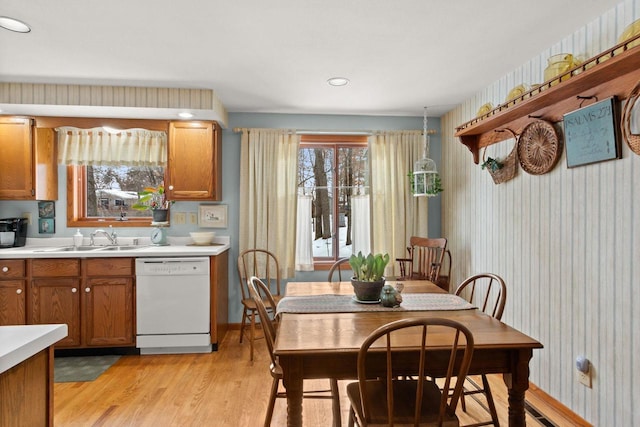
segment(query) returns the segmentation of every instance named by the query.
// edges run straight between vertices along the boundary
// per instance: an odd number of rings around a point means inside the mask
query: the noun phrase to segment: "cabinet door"
[[[30,291],[31,295],[31,302],[29,324],[68,324],[68,336],[57,343],[55,347],[77,346],[81,345],[80,308],[80,279],[76,278],[32,279]]]
[[[84,300],[84,336],[85,344],[89,346],[122,346],[134,344],[133,309],[133,279],[124,277],[108,277],[87,279],[83,290]]]
[[[26,323],[25,300],[25,280],[2,280],[0,283],[0,326],[9,325],[23,325]]]
[[[219,140],[219,129],[215,123],[209,122],[171,122],[169,131],[167,183],[166,187],[170,200],[221,200],[221,144]]]
[[[0,199],[14,200],[34,198],[34,186],[32,136],[31,119],[13,118],[0,118],[0,147],[2,147],[2,155],[0,155],[0,171],[2,171],[2,178],[0,182]]]

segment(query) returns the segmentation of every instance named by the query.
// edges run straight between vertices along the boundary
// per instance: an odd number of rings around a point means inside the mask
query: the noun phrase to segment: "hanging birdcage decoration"
[[[442,192],[441,181],[437,169],[435,161],[429,158],[429,139],[427,123],[427,107],[424,108],[423,129],[423,158],[415,162],[414,169],[412,173],[412,192],[415,198],[422,196],[431,197],[435,196]]]

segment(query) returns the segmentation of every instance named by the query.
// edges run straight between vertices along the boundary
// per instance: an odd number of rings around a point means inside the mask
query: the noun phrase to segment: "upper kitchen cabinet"
[[[214,122],[184,122],[171,122],[169,126],[168,155],[168,169],[166,173],[167,182],[165,186],[171,200],[187,200],[198,201],[202,200],[215,201],[221,200],[221,133],[219,125]]]
[[[0,182],[0,200],[56,200],[58,196],[56,153],[54,133],[52,129],[34,129],[33,120],[28,118],[0,117],[0,147],[2,147],[2,154],[0,158],[0,171],[2,171],[2,178]]]

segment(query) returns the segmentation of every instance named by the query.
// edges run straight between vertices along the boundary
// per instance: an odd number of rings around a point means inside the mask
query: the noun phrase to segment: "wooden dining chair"
[[[444,255],[443,262],[437,279],[435,283],[439,287],[447,292],[450,292],[450,285],[452,262],[452,258],[450,250],[446,248]]]
[[[238,274],[241,293],[241,301],[243,308],[240,335],[240,342],[241,344],[246,333],[247,322],[249,325],[250,360],[253,360],[254,350],[254,342],[256,338],[256,316],[257,308],[249,292],[248,285],[250,278],[254,276],[261,278],[271,289],[275,288],[271,293],[276,304],[282,298],[281,291],[281,276],[278,259],[272,252],[262,249],[248,249],[239,254],[237,265]]]
[[[470,277],[463,281],[455,291],[455,295],[462,297],[471,303],[477,306],[479,310],[500,321],[505,307],[507,291],[505,281],[499,276],[492,273],[482,273]],[[461,408],[466,412],[465,396],[469,396],[479,394],[484,394],[487,404],[485,408],[491,415],[491,420],[467,425],[464,427],[475,427],[494,424],[492,425],[499,427],[499,422],[495,405],[487,377],[483,373],[481,376],[482,385],[478,384],[473,378],[466,377],[464,382],[464,389],[461,399]]]
[[[343,281],[342,273],[347,271],[351,271],[349,263],[349,258],[340,258],[332,265],[329,271],[328,276],[328,282],[333,282],[333,277],[336,273],[339,282]],[[350,280],[352,277],[345,277],[345,280]]]
[[[373,426],[405,425],[436,426],[458,426],[458,419],[455,413],[457,404],[462,391],[462,383],[457,383],[452,387],[452,376],[465,377],[469,369],[474,347],[474,341],[471,332],[463,325],[450,319],[436,318],[406,318],[383,325],[367,336],[360,348],[357,360],[358,382],[347,384],[347,394],[351,404],[349,426],[353,426],[355,421],[360,427]],[[433,374],[430,363],[433,357],[427,356],[426,349],[427,341],[431,347],[436,343],[441,350],[438,357],[448,362],[444,378],[444,386],[442,390],[428,375]],[[417,353],[410,371],[399,372],[393,369],[395,359],[407,359],[409,350]],[[376,372],[368,372],[374,363],[376,367]],[[405,377],[409,373],[413,377]]]
[[[277,304],[268,287],[263,281],[256,277],[251,277],[248,283],[248,289],[257,311],[262,326],[264,330],[265,339],[271,360],[270,371],[272,378],[272,383],[264,426],[266,427],[270,426],[275,405],[276,398],[286,398],[286,392],[279,392],[280,384],[283,378],[283,372],[273,351],[276,337],[276,325],[275,314]],[[333,426],[337,427],[341,427],[340,403],[338,385],[336,379],[330,379],[330,388],[326,390],[312,390],[303,392],[303,398],[328,399],[332,399]]]
[[[410,237],[410,244],[407,248],[408,254],[408,258],[397,258],[400,272],[400,276],[397,280],[428,280],[436,284],[439,277],[446,250],[447,242],[447,238],[429,238],[414,236]]]

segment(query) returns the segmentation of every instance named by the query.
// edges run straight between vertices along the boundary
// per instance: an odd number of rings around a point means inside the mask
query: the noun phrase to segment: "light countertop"
[[[17,365],[67,336],[68,329],[66,324],[44,324],[42,325],[30,325],[0,326],[0,374]]]
[[[81,251],[74,250],[64,251],[58,251],[61,247],[73,247],[72,238],[37,238],[27,239],[27,246],[15,248],[0,248],[0,259],[45,258],[72,258],[137,257],[160,257],[183,256],[217,256],[230,248],[230,238],[226,236],[215,237],[211,245],[204,246],[194,245],[189,237],[168,237],[169,246],[156,246],[151,244],[149,238],[138,238],[138,245],[135,249],[115,250],[107,250],[107,242],[96,239],[96,244],[101,249]],[[133,245],[133,238],[118,237],[118,245]]]

